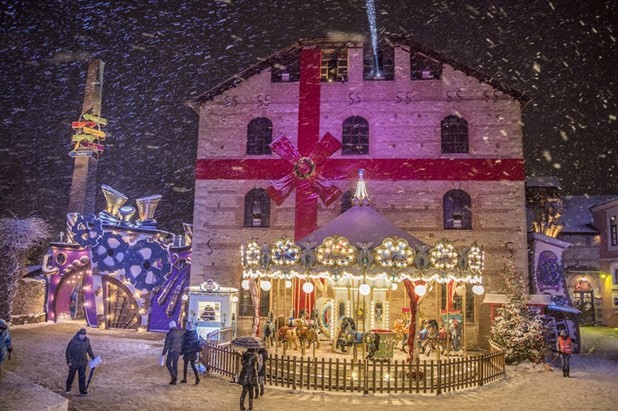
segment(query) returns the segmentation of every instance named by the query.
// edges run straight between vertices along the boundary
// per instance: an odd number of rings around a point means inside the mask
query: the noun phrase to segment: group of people
[[[256,349],[249,348],[243,353],[241,361],[241,370],[238,379],[238,383],[242,385],[242,392],[240,398],[240,410],[246,410],[244,405],[247,394],[249,395],[249,410],[253,410],[253,399],[264,395],[264,390],[266,370],[266,364],[268,357],[268,352],[266,348]]]
[[[191,323],[188,323],[184,332],[178,328],[175,321],[169,322],[169,330],[166,336],[162,355],[162,359],[167,355],[165,363],[171,377],[170,385],[176,385],[178,374],[178,361],[180,356],[183,355],[183,379],[179,382],[186,383],[189,364],[195,376],[195,385],[199,384],[200,380],[196,362],[198,359],[198,354],[202,349],[199,336]]]

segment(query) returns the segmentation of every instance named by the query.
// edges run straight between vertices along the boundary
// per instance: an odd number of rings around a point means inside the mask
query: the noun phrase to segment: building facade
[[[369,46],[360,42],[301,41],[234,76],[190,103],[199,115],[199,124],[191,279],[193,285],[212,279],[225,286],[239,287],[241,281],[240,246],[255,237],[272,241],[284,235],[302,238],[349,208],[358,169],[363,168],[374,208],[386,218],[430,246],[445,237],[456,243],[481,243],[486,254],[485,289],[496,291],[500,286],[497,274],[505,259],[511,255],[519,272],[527,277],[527,241],[521,111],[527,97],[496,83],[477,71],[424,48],[404,38],[390,38],[375,55]],[[489,309],[481,304],[482,297],[473,298],[474,330],[481,339],[489,335]],[[301,158],[289,159],[279,145],[269,145],[280,136],[286,136],[286,148],[297,147]],[[263,312],[268,312],[270,301],[262,299]],[[340,148],[328,135],[340,142]],[[303,179],[312,181],[310,188]],[[241,329],[243,317],[241,296]]]

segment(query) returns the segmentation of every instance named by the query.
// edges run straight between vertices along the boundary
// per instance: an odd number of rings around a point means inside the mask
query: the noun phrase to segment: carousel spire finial
[[[356,205],[368,205],[370,200],[367,191],[365,182],[363,178],[364,173],[364,169],[358,169],[358,175],[359,177],[357,182],[356,189],[353,199],[353,203]]]

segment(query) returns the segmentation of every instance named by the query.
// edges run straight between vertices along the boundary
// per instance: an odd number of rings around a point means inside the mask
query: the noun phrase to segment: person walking
[[[248,392],[249,395],[249,410],[253,409],[254,388],[257,386],[258,376],[258,355],[255,349],[248,349],[243,354],[241,360],[241,369],[239,377],[239,382],[243,388],[240,398],[240,410],[245,410],[244,401]]]
[[[169,330],[166,336],[162,354],[163,358],[167,354],[166,362],[165,363],[171,377],[170,385],[176,385],[178,373],[178,363],[179,357],[182,351],[183,339],[183,332],[178,329],[175,321],[171,321],[169,324]]]
[[[557,340],[556,346],[562,361],[563,373],[563,377],[569,377],[570,369],[570,359],[573,348],[573,342],[570,336],[568,335],[566,330],[562,330]]]
[[[67,394],[71,392],[71,387],[73,383],[76,372],[78,373],[78,379],[80,395],[84,396],[88,394],[86,384],[86,376],[87,356],[94,360],[95,356],[92,350],[90,341],[86,334],[87,332],[85,328],[81,328],[69,342],[67,346],[65,354],[67,364],[69,368],[69,373],[66,382],[66,388],[65,393]]]
[[[196,361],[198,358],[198,354],[201,350],[200,343],[200,339],[192,324],[188,323],[186,327],[186,330],[183,336],[182,351],[184,365],[183,368],[183,378],[180,383],[187,383],[188,364],[190,363],[195,376],[195,385],[199,384],[200,380],[196,366]]]
[[[0,319],[0,377],[2,374],[2,364],[6,359],[11,360],[12,351],[13,349],[12,345],[12,341],[10,333],[8,329],[8,324],[2,319]]]

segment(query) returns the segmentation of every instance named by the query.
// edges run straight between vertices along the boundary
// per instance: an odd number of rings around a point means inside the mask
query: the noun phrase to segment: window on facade
[[[348,78],[348,51],[346,47],[345,49],[322,49],[321,70],[321,81],[346,81]]]
[[[267,118],[261,116],[250,121],[247,127],[247,155],[267,155],[271,154],[271,149],[269,145],[272,141],[272,122]]]
[[[341,213],[345,212],[353,206],[353,199],[355,192],[354,190],[348,190],[342,195],[341,204]]]
[[[468,123],[464,118],[454,115],[450,115],[441,120],[441,153],[468,153],[469,148],[468,145]]]
[[[471,219],[472,221],[471,200],[469,194],[462,190],[456,190],[449,190],[443,197],[443,221],[445,229],[472,229]]]
[[[252,301],[250,292],[240,287],[240,297],[239,316],[253,316],[254,312],[253,302]],[[260,290],[260,316],[266,316],[269,311],[269,295],[270,291]]]
[[[342,154],[347,155],[364,154],[368,154],[369,142],[369,126],[367,120],[360,116],[353,116],[346,119],[343,124],[342,139]]]
[[[270,198],[264,189],[252,189],[245,195],[244,212],[244,227],[270,227]]]
[[[617,246],[618,244],[618,229],[617,220],[615,216],[611,217],[610,218],[610,242],[611,246]]]
[[[378,65],[376,68],[376,59],[372,47],[365,47],[363,50],[364,57],[363,72],[363,76],[364,80],[393,80],[395,67],[394,62],[394,48],[386,46],[378,50]]]
[[[411,53],[410,56],[411,80],[431,80],[440,79],[442,75],[442,64],[438,61],[428,57],[420,53]]]

